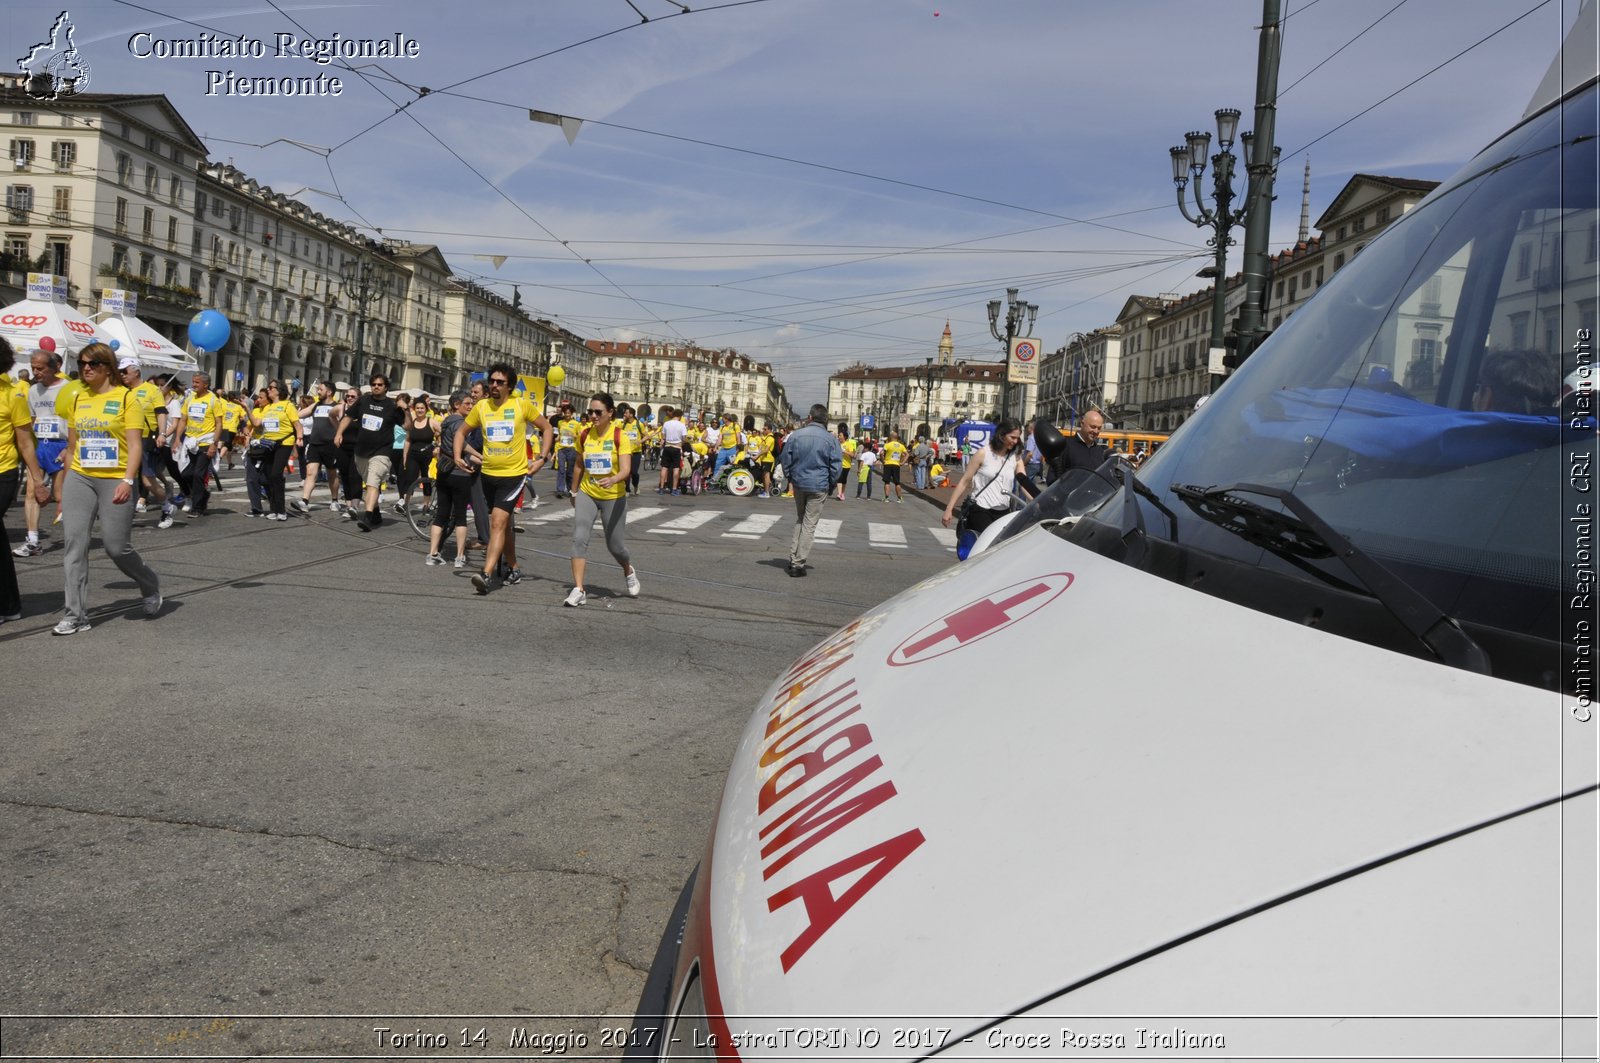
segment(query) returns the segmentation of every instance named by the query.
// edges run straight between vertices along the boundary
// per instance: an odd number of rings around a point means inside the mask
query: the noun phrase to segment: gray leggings
[[[620,564],[626,566],[632,562],[623,540],[626,521],[627,496],[598,501],[580,489],[575,496],[575,522],[572,557],[586,558],[594,522],[597,516],[602,520],[608,552]]]
[[[100,533],[104,550],[121,571],[136,583],[142,598],[159,593],[159,580],[131,544],[131,530],[135,507],[136,491],[121,505],[113,504],[113,495],[122,482],[119,478],[90,477],[70,471],[64,480],[62,505],[65,534],[64,568],[66,617],[79,621],[87,621],[88,558],[92,526],[97,515],[100,520]]]

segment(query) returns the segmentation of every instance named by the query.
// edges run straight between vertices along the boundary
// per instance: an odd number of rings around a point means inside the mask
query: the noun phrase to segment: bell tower
[[[937,364],[943,366],[949,366],[953,364],[953,340],[949,321],[947,320],[938,348]]]

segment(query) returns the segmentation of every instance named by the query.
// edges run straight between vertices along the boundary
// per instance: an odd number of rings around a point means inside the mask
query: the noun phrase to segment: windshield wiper
[[[1194,485],[1173,485],[1172,490],[1202,518],[1304,568],[1308,559],[1338,558],[1365,586],[1370,594],[1443,663],[1483,674],[1491,674],[1488,655],[1463,628],[1408,583],[1344,537],[1290,490],[1241,482],[1230,486],[1205,488]],[[1240,497],[1241,493],[1258,495],[1279,500],[1291,513],[1280,513]]]

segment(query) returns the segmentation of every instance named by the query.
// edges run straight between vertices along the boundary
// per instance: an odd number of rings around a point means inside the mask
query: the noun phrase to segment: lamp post
[[[371,260],[368,256],[361,256],[358,261],[346,263],[341,270],[341,286],[345,295],[354,303],[357,315],[356,347],[351,374],[358,387],[362,374],[366,324],[369,316],[368,307],[388,295],[387,278],[375,278]]]
[[[607,390],[609,392],[617,377],[620,368],[614,363],[609,363],[599,367],[599,371],[604,382]]]
[[[937,380],[941,379],[944,374],[944,365],[936,363],[933,357],[929,356],[926,360],[925,367],[917,376],[918,387],[924,391],[924,427],[931,437],[931,394]]]
[[[987,305],[989,324],[993,337],[1002,342],[1005,355],[1006,367],[1002,378],[1000,415],[1002,419],[1008,417],[1010,388],[1009,373],[1010,348],[1012,339],[1019,335],[1030,335],[1038,310],[1038,305],[1018,300],[1019,288],[1007,288],[1006,293],[1007,306],[1002,332],[1000,313],[1002,302],[998,299],[990,300]],[[1024,319],[1026,319],[1026,331],[1024,331]]]
[[[1241,134],[1247,180],[1242,208],[1233,210],[1236,159],[1232,150],[1241,112],[1230,108],[1215,110],[1219,153],[1209,158],[1213,165],[1212,207],[1204,205],[1201,184],[1210,150],[1211,134],[1197,131],[1186,133],[1186,144],[1169,149],[1177,202],[1184,217],[1198,227],[1213,230],[1207,244],[1215,250],[1215,263],[1200,272],[1214,282],[1210,362],[1220,359],[1230,368],[1243,360],[1261,337],[1268,256],[1267,243],[1273,185],[1280,150],[1274,145],[1278,63],[1281,49],[1280,0],[1263,0],[1254,133]],[[1237,225],[1245,226],[1244,293],[1238,332],[1241,341],[1237,357],[1224,354],[1226,261],[1227,247],[1234,242],[1229,232]],[[1195,213],[1191,213],[1184,199],[1185,186],[1193,178]],[[1220,384],[1220,373],[1209,377],[1208,393]]]

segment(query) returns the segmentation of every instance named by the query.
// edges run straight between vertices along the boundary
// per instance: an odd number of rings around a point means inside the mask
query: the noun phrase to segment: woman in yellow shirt
[[[266,386],[266,403],[251,412],[250,421],[253,432],[246,459],[256,464],[265,483],[270,511],[266,514],[269,520],[286,521],[285,478],[287,463],[295,448],[302,445],[303,432],[298,409],[287,397],[282,383],[272,379]]]
[[[636,598],[640,592],[640,583],[623,540],[626,520],[627,490],[634,454],[620,426],[612,420],[616,405],[610,393],[600,392],[593,395],[588,402],[588,425],[580,431],[577,442],[579,457],[575,474],[575,524],[571,562],[574,585],[563,604],[570,607],[583,606],[587,600],[585,585],[586,555],[595,519],[600,517],[605,533],[607,550],[623,569],[627,594]]]
[[[156,616],[163,603],[158,578],[131,544],[135,474],[141,465],[143,424],[137,406],[130,402],[128,389],[117,384],[117,356],[108,345],[95,343],[80,351],[78,364],[84,388],[76,397],[68,421],[68,447],[71,463],[63,488],[65,615],[53,628],[54,635],[72,635],[91,628],[87,613],[88,553],[95,517],[100,519],[100,532],[105,553],[139,588],[146,616]]]

